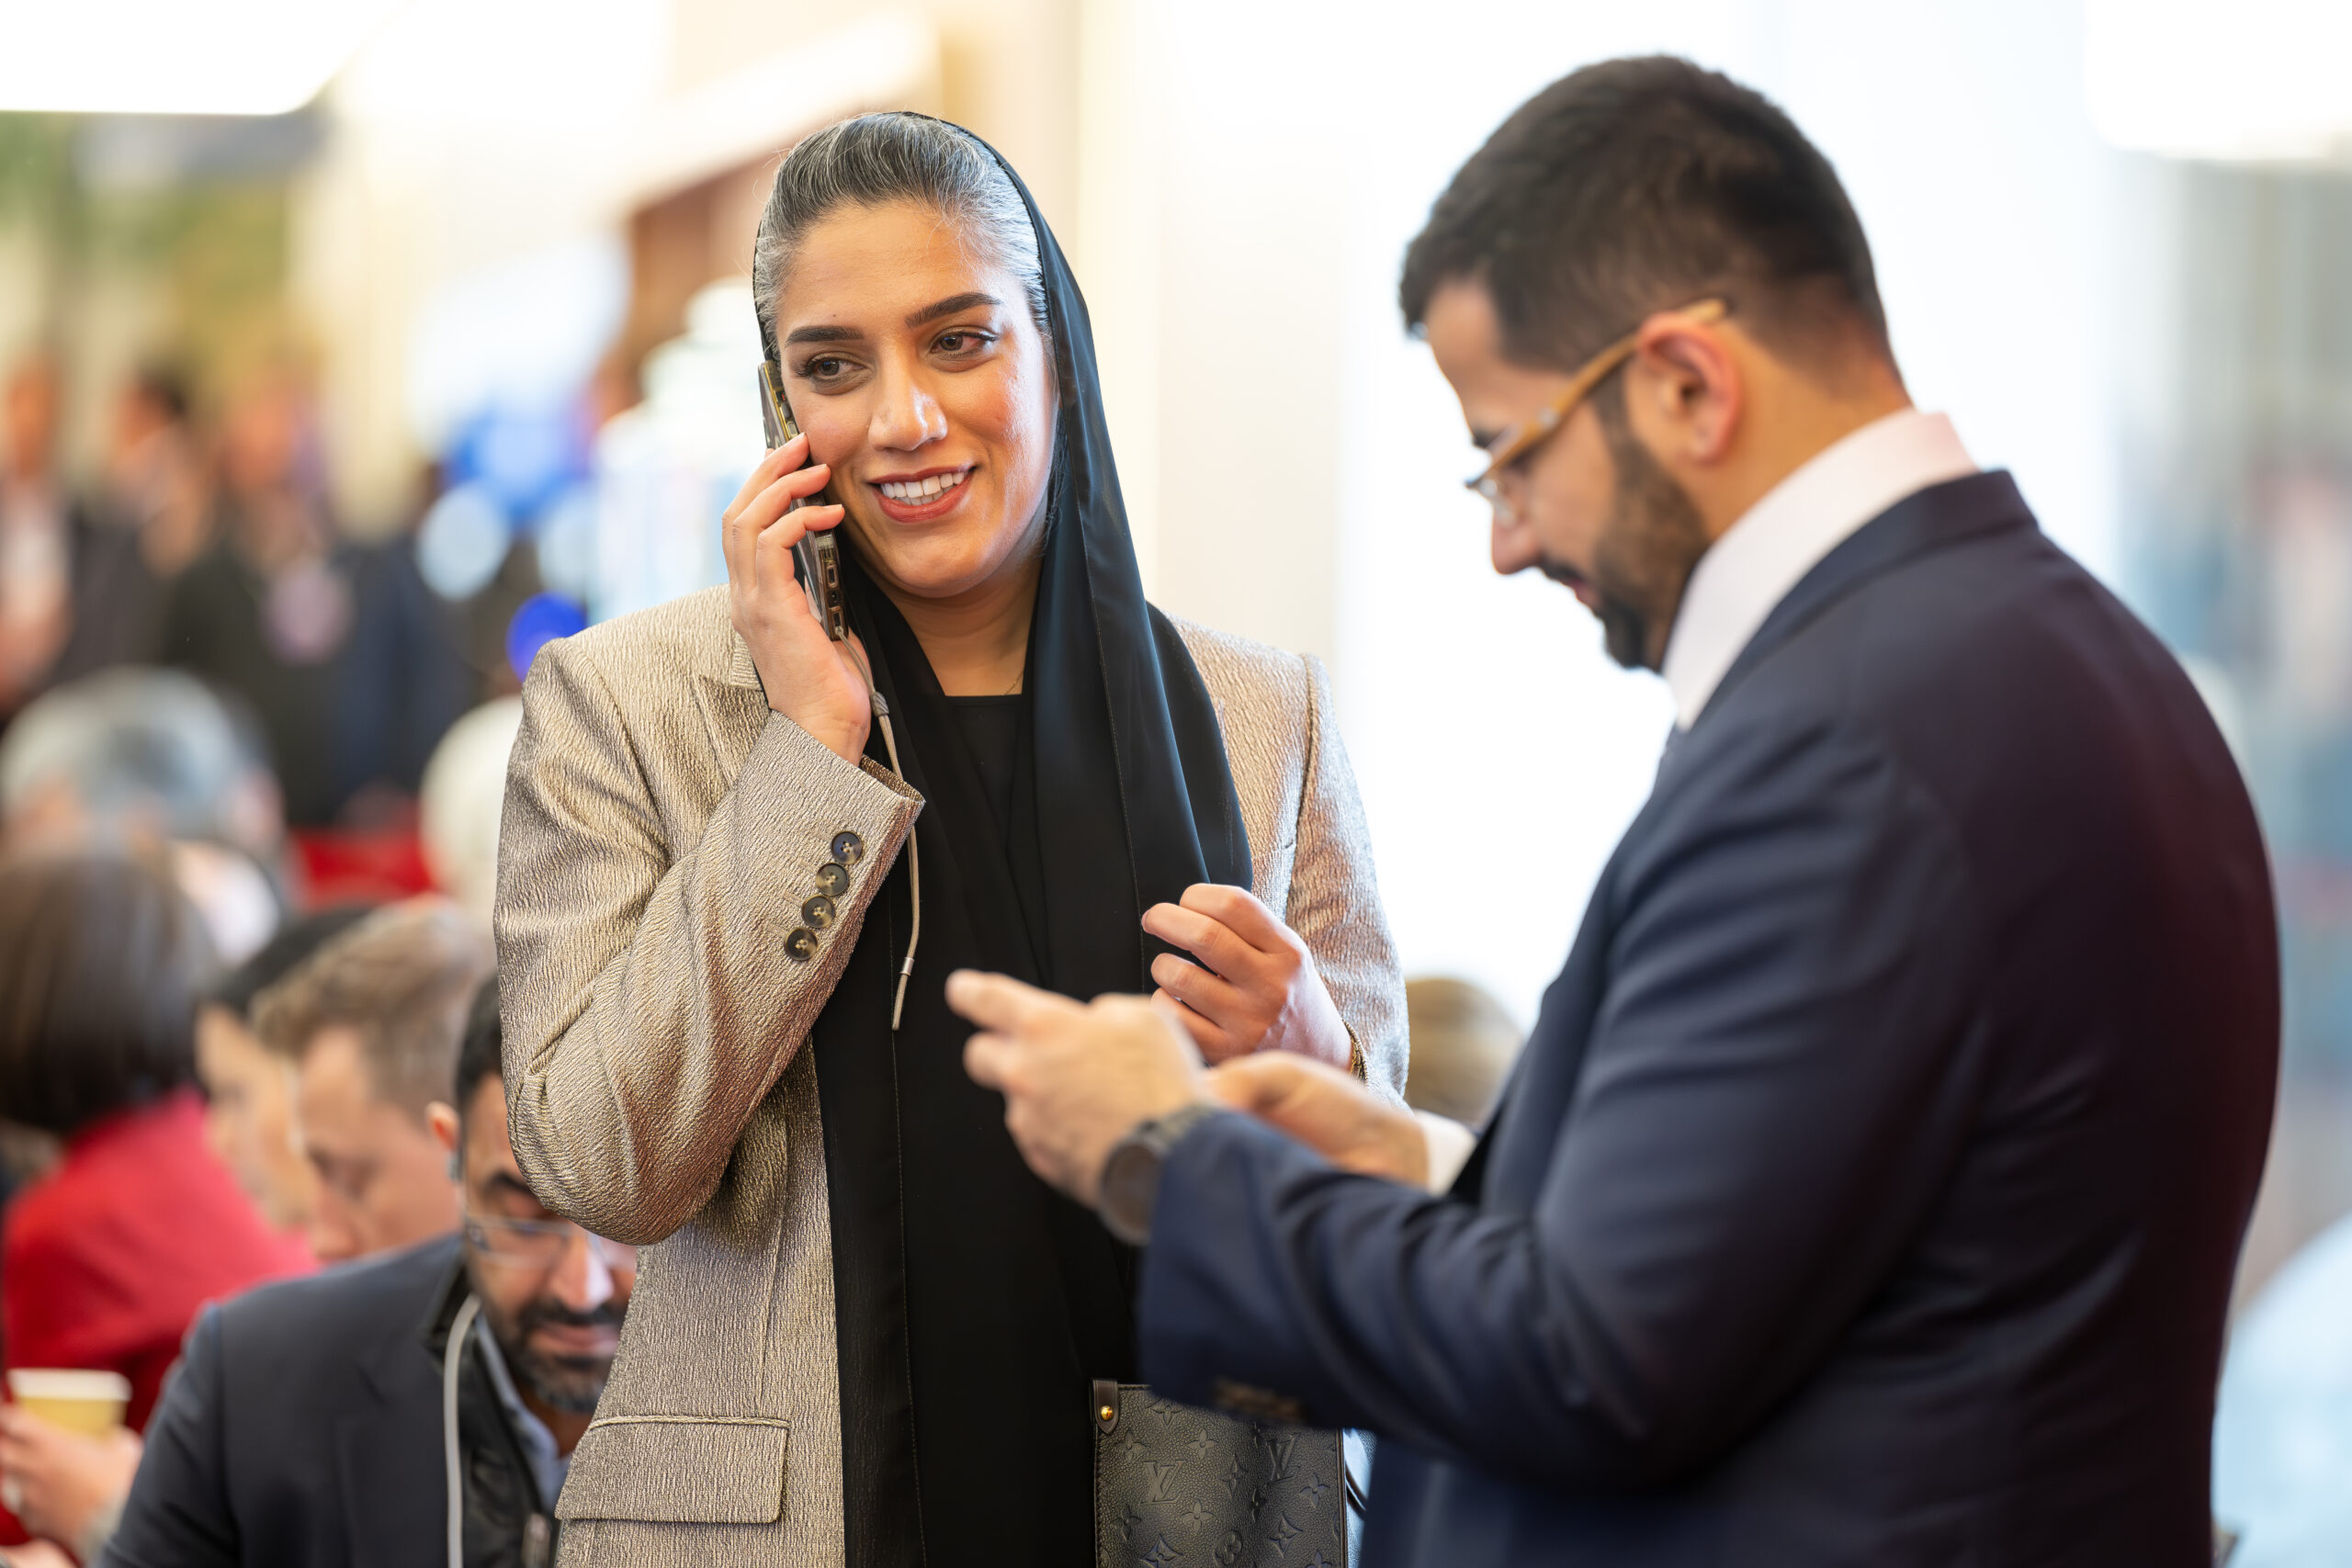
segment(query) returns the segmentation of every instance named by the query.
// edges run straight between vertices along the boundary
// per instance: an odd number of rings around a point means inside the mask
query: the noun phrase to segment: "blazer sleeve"
[[[1292,874],[1284,920],[1307,944],[1334,1004],[1362,1050],[1368,1083],[1401,1105],[1408,1072],[1408,1037],[1404,985],[1396,947],[1379,897],[1368,829],[1350,761],[1338,729],[1329,674],[1320,660],[1304,656],[1308,677],[1306,755]]]
[[[695,1213],[716,1190],[741,1133],[808,1032],[846,963],[865,913],[920,810],[920,797],[879,769],[847,763],[787,718],[772,714],[695,842],[667,842],[637,748],[598,670],[563,641],[543,649],[524,692],[524,721],[511,759],[501,838],[496,922],[502,976],[505,1079],[515,1157],[546,1202],[594,1232],[637,1245],[661,1241]],[[785,948],[840,834],[855,833],[864,845],[834,918],[805,961]]]
[[[96,1568],[228,1568],[243,1561],[242,1538],[230,1502],[225,1468],[220,1311],[208,1305],[189,1331],[183,1353],[144,1435],[145,1447],[118,1527],[96,1561]]]
[[[1143,1371],[1153,1387],[1177,1399],[1208,1404],[1236,1386],[1295,1398],[1316,1425],[1365,1427],[1435,1456],[1543,1486],[1604,1489],[1656,1483],[1706,1465],[1801,1382],[1888,1273],[1947,1182],[1969,1127],[1983,1049],[1969,1001],[1979,953],[1960,847],[1941,808],[1890,761],[1850,736],[1757,734],[1710,749],[1704,800],[1668,811],[1604,887],[1608,978],[1573,1095],[1556,1129],[1511,1125],[1527,1109],[1506,1103],[1502,1133],[1552,1151],[1532,1208],[1511,1213],[1339,1172],[1272,1130],[1227,1112],[1182,1139],[1165,1168],[1138,1299]]]

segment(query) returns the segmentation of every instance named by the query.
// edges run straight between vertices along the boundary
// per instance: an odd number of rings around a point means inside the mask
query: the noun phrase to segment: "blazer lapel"
[[[767,723],[770,712],[760,678],[746,642],[730,628],[728,635],[729,657],[723,671],[715,674],[706,670],[695,687],[724,789],[731,786],[746,757]]]

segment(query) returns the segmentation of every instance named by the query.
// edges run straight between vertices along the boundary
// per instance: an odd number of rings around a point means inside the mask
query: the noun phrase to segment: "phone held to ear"
[[[847,630],[841,582],[839,546],[831,531],[808,531],[794,546],[801,582],[807,593],[811,613],[833,641],[845,641]],[[774,450],[801,434],[777,385],[772,366],[763,360],[758,370],[767,448]],[[820,497],[796,500],[787,510],[823,502],[830,491]]]

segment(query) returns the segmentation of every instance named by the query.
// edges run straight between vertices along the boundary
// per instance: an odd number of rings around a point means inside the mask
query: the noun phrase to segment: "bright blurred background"
[[[2190,665],[2253,782],[2275,852],[2287,935],[2287,1072],[2273,1160],[2244,1267],[2243,1301],[2352,1207],[2352,9],[2333,2],[1700,0],[1668,7],[1541,0],[1335,6],[1295,0],[943,0],[888,8],[774,0],[4,0],[0,58],[0,365],[57,389],[55,493],[86,501],[93,528],[140,532],[153,601],[174,605],[218,537],[287,536],[297,586],[268,582],[269,660],[334,677],[296,702],[272,664],[246,695],[284,787],[291,849],[271,871],[292,899],[481,877],[518,673],[545,637],[720,580],[715,519],[759,450],[747,269],[752,223],[776,156],[801,133],[850,111],[899,106],[945,114],[994,141],[1026,175],[1088,286],[1146,584],[1165,607],[1329,662],[1408,970],[1475,980],[1524,1027],[1566,948],[1587,886],[1647,787],[1669,710],[1660,684],[1608,665],[1592,622],[1544,581],[1494,579],[1459,421],[1425,351],[1403,337],[1392,297],[1400,251],[1450,172],[1516,103],[1583,61],[1665,49],[1722,67],[1775,96],[1838,164],[1873,241],[1899,356],[1919,404],[1949,412],[1980,461],[2013,469],[2050,530],[2137,607]],[[2267,1414],[2222,1458],[2223,1513],[2245,1513],[2314,1462],[2352,1483],[2352,1326],[2324,1351],[2296,1322],[2352,1323],[2352,1286],[2325,1312],[2274,1312],[2288,1373],[2237,1398],[2323,1400],[2292,1442]],[[2242,1562],[2287,1562],[2293,1528],[2250,1533]]]

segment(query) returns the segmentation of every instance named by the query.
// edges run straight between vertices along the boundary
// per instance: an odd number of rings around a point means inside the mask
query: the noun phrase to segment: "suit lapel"
[[[746,757],[768,721],[770,712],[765,694],[747,644],[730,627],[728,634],[729,654],[723,672],[715,674],[706,670],[695,684],[696,697],[725,788],[730,788]]]
[[[377,1397],[372,1407],[345,1416],[335,1426],[336,1462],[351,1568],[404,1568],[441,1561],[445,1555],[446,1489],[437,1368],[422,1339],[405,1336],[379,1348],[365,1366],[367,1382]],[[437,1505],[428,1511],[415,1505],[426,1497]]]

